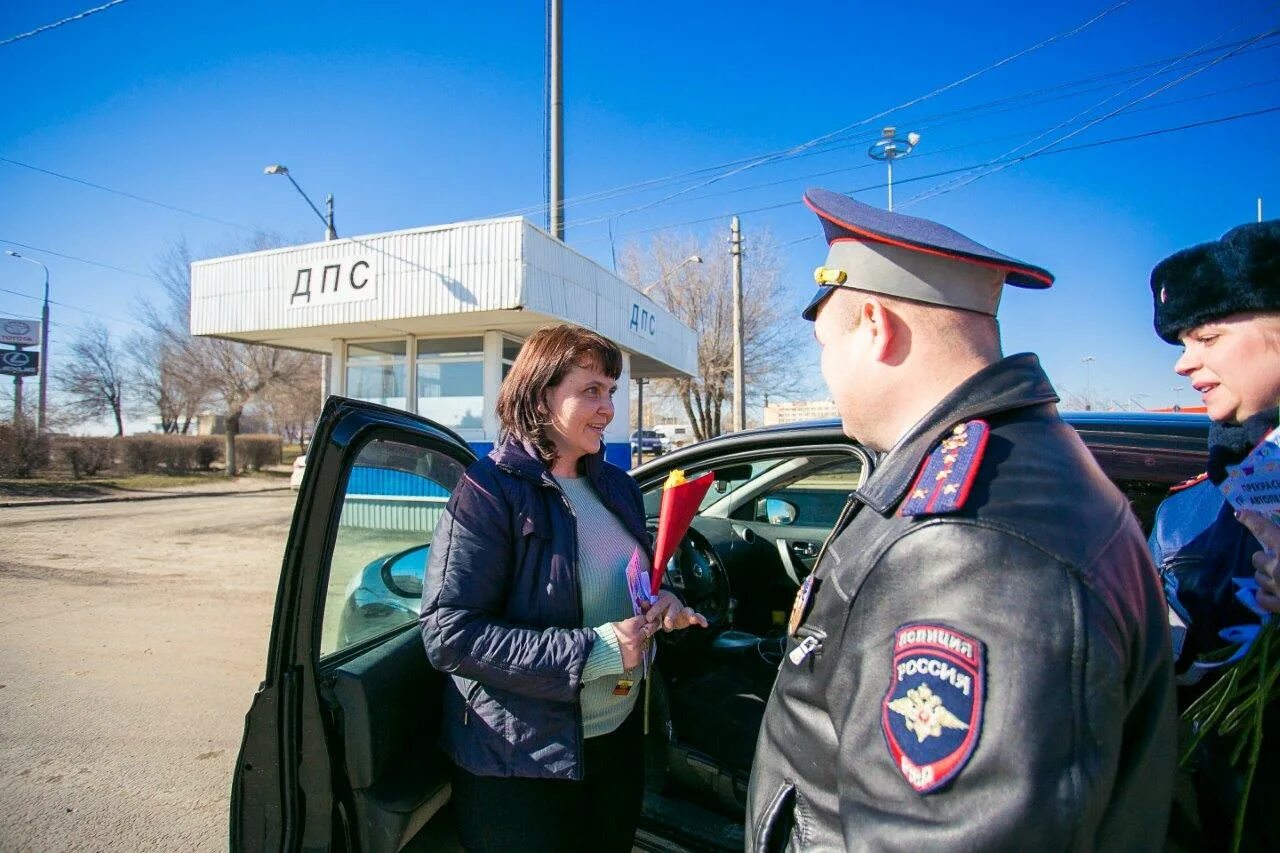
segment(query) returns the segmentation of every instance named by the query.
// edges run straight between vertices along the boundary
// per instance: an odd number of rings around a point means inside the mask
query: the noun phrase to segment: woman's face
[[[559,384],[547,389],[545,396],[550,421],[547,433],[556,446],[557,456],[553,472],[571,474],[581,456],[597,452],[602,445],[604,431],[614,416],[613,396],[617,389],[617,382],[595,367],[573,366]]]
[[[1176,373],[1187,378],[1200,394],[1209,416],[1214,422],[1240,422],[1256,414],[1280,406],[1280,312],[1254,312],[1234,315],[1198,326],[1180,335],[1185,350],[1174,366]]]

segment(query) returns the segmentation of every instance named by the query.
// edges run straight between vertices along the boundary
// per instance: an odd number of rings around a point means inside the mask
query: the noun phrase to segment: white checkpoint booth
[[[203,260],[191,265],[191,330],[193,334],[331,355],[327,386],[332,392],[416,412],[456,431],[481,455],[499,438],[495,407],[499,387],[524,338],[544,324],[566,321],[592,328],[619,345],[625,355],[614,420],[605,435],[609,460],[629,468],[630,380],[692,376],[696,369],[696,337],[692,330],[627,282],[521,217],[513,217],[418,228]]]

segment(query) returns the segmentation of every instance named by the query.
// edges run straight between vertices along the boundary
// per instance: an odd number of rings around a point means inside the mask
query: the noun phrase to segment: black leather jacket
[[[1034,355],[1023,354],[993,364],[957,388],[888,453],[852,498],[815,568],[813,589],[769,701],[753,767],[747,810],[748,850],[1158,849],[1164,838],[1176,758],[1171,655],[1162,591],[1137,522],[1074,431],[1056,415],[1055,394]],[[935,462],[933,453],[957,424],[985,420],[988,438],[962,506],[943,514],[899,515],[924,484],[919,472]]]

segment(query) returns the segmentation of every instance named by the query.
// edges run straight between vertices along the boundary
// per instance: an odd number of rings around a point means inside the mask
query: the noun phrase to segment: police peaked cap
[[[844,287],[994,315],[1004,284],[1027,288],[1048,288],[1054,281],[1053,275],[1040,267],[1001,254],[942,224],[873,207],[827,189],[808,189],[803,202],[819,217],[829,246],[828,262],[814,273],[820,287],[801,316],[814,321],[821,306],[837,287]]]
[[[1280,311],[1280,219],[1242,225],[1228,231],[1221,239],[1181,250],[1164,259],[1152,270],[1150,284],[1153,298],[1155,330],[1160,337],[1171,344],[1180,344],[1180,334],[1201,324],[1239,313],[1255,311]]]

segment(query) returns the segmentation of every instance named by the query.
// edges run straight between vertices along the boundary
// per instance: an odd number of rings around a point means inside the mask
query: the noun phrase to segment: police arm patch
[[[915,517],[950,513],[960,510],[967,500],[981,464],[989,433],[989,426],[986,421],[978,419],[959,424],[925,459],[916,478],[899,510],[899,515]]]
[[[913,623],[900,626],[894,634],[890,687],[882,704],[882,729],[892,761],[909,785],[920,794],[930,794],[955,778],[969,761],[980,737],[985,695],[985,645],[978,639],[939,623]]]

